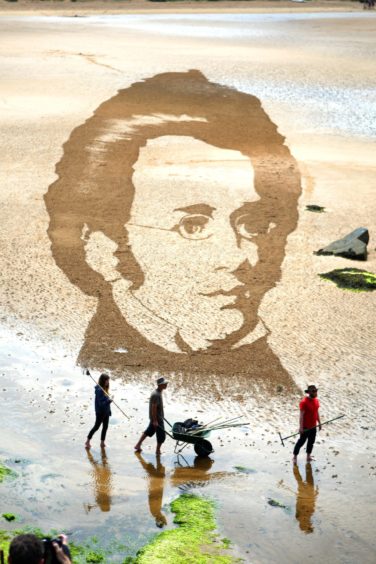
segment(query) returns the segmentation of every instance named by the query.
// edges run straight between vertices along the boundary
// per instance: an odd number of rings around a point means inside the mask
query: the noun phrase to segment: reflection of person
[[[101,437],[101,447],[105,447],[105,443],[106,435],[109,423],[109,418],[111,415],[111,409],[110,405],[113,400],[108,397],[109,389],[109,385],[110,377],[106,374],[101,374],[98,383],[95,387],[95,408],[96,420],[94,425],[87,436],[87,440],[85,444],[85,448],[90,449],[91,445],[90,441],[95,432],[102,426]]]
[[[146,369],[185,374],[245,375],[276,390],[276,383],[292,387],[291,379],[267,344],[268,331],[258,314],[262,298],[280,277],[287,236],[295,229],[297,221],[297,202],[301,189],[297,163],[256,97],[210,82],[198,70],[185,73],[165,73],[133,85],[99,107],[92,118],[75,130],[64,147],[64,155],[57,167],[58,180],[51,186],[45,199],[51,219],[49,231],[54,258],[72,282],[88,294],[99,298],[97,312],[86,333],[79,359],[85,365],[138,372]]]
[[[296,518],[299,522],[299,526],[301,530],[307,533],[312,533],[314,529],[312,523],[312,519],[315,509],[315,504],[318,493],[318,488],[315,489],[311,463],[306,463],[306,480],[303,482],[298,466],[294,464],[293,471],[298,487],[296,502]]]
[[[312,459],[311,455],[316,437],[316,425],[319,424],[319,430],[321,430],[321,424],[319,410],[320,405],[317,396],[317,389],[315,385],[309,385],[305,392],[307,396],[303,398],[299,405],[300,409],[299,428],[300,436],[294,448],[293,455],[293,461],[295,465],[297,462],[297,457],[301,448],[307,440],[307,445],[306,449],[307,455],[307,461],[311,461]]]
[[[156,467],[151,463],[146,462],[139,451],[135,452],[142,466],[147,473],[148,477],[148,498],[150,513],[155,519],[156,525],[160,528],[167,524],[167,520],[161,509],[163,502],[163,496],[165,476],[165,468],[160,459],[160,456],[156,455]]]
[[[164,428],[164,414],[162,392],[167,388],[168,382],[162,377],[157,379],[157,388],[152,393],[149,400],[149,425],[143,433],[134,448],[136,452],[141,452],[141,446],[146,437],[151,437],[156,434],[157,443],[156,454],[159,455],[161,451],[161,447],[167,437]]]
[[[111,498],[112,476],[105,449],[101,448],[101,461],[95,460],[90,451],[87,449],[87,455],[89,460],[93,467],[93,475],[95,495],[96,501],[102,512],[108,512],[111,508]]]
[[[8,563],[11,564],[44,564],[46,561],[44,543],[37,537],[33,534],[20,534],[11,541],[9,548]],[[52,549],[55,553],[56,561],[62,564],[71,564],[70,552],[67,543],[67,539],[66,535],[62,534],[58,536],[62,543],[61,547],[57,542],[52,542]]]
[[[171,484],[182,489],[186,489],[186,487],[199,486],[201,487],[213,480],[220,480],[231,475],[235,475],[235,473],[222,471],[214,472],[210,472],[211,469],[215,461],[209,457],[202,457],[196,456],[193,463],[193,466],[186,465],[186,466],[180,464],[176,466],[172,475],[171,476]]]

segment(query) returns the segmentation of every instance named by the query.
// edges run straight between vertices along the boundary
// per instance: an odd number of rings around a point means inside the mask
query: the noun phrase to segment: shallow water
[[[85,436],[93,421],[92,397],[94,384],[67,358],[47,359],[48,349],[41,350],[29,343],[6,340],[2,337],[2,377],[0,425],[2,430],[1,457],[19,476],[0,485],[1,512],[14,512],[18,518],[15,526],[36,525],[47,531],[52,528],[68,531],[71,540],[80,543],[94,536],[105,546],[114,548],[113,562],[119,562],[120,554],[133,554],[155,534],[164,521],[169,528],[173,525],[168,503],[182,492],[193,492],[217,500],[220,535],[232,539],[235,552],[249,562],[299,562],[302,550],[307,556],[329,562],[374,562],[376,547],[373,534],[374,488],[376,473],[375,443],[372,434],[360,429],[352,436],[346,423],[333,424],[321,433],[315,448],[316,461],[306,467],[303,454],[298,467],[293,468],[291,461],[292,440],[282,447],[276,429],[285,433],[283,412],[279,424],[267,422],[265,407],[256,414],[248,406],[222,401],[219,405],[203,410],[200,402],[182,400],[178,390],[167,390],[165,402],[166,416],[173,421],[193,414],[205,422],[222,413],[228,415],[246,414],[251,424],[247,427],[212,434],[213,453],[207,461],[198,459],[190,446],[179,457],[173,453],[175,443],[168,438],[160,461],[153,454],[154,440],[146,440],[143,454],[136,456],[132,447],[146,423],[148,389],[142,386],[124,384],[118,380],[111,386],[117,401],[130,417],[130,422],[114,407],[105,452],[99,450],[99,437],[94,435],[92,451],[88,452],[83,448]],[[268,503],[272,499],[286,507],[274,507]],[[119,551],[117,543],[127,546]]]

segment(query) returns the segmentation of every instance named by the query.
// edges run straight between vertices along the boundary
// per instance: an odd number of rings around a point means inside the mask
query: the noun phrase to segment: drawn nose
[[[212,261],[216,263],[215,270],[226,270],[234,273],[240,266],[247,262],[253,266],[258,261],[257,248],[256,244],[250,241],[246,241],[238,237],[229,222],[225,225],[221,225],[212,238],[213,246],[212,253]]]

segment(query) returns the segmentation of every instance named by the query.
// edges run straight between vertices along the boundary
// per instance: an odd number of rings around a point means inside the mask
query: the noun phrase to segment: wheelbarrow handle
[[[175,440],[173,436],[166,429],[160,425],[159,425],[156,427],[164,431],[171,439]],[[167,422],[170,426],[171,428],[171,425]]]
[[[172,426],[169,422],[165,417],[163,417],[164,421],[168,424],[171,429],[172,429]]]

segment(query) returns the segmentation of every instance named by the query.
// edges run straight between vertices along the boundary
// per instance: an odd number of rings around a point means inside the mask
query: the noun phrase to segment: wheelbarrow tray
[[[199,442],[210,434],[210,431],[206,430],[199,431],[197,430],[194,434],[178,432],[177,433],[176,428],[182,424],[174,423],[172,427],[172,435],[175,440],[186,443],[195,444]]]

